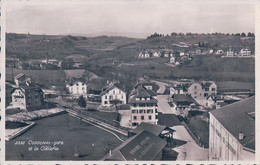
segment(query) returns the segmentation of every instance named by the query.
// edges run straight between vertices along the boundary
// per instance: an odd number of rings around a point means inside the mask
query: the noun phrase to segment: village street
[[[158,104],[158,111],[162,113],[163,114],[176,114],[176,110],[175,110],[171,107],[170,106],[168,103],[168,97],[170,96],[166,95],[159,95],[157,96]]]
[[[175,151],[179,153],[178,157],[177,158],[178,161],[185,160],[193,160],[191,161],[200,160],[208,160],[208,149],[203,148],[197,145],[196,143],[187,131],[184,126],[180,125],[171,127],[171,128],[177,131],[174,134],[174,139],[178,139],[180,140],[187,141],[187,143],[178,147],[174,148]]]
[[[155,83],[159,86],[159,88],[156,92],[158,93],[156,94],[163,94],[164,93],[166,88],[165,89],[166,84],[167,86],[168,84],[161,82],[153,80],[150,80]]]

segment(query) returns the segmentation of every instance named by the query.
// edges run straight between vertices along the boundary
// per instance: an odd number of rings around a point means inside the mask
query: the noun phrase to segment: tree
[[[250,31],[247,35],[247,37],[253,37],[253,33],[250,33]]]
[[[78,104],[80,107],[84,107],[85,108],[87,104],[85,98],[81,95],[78,100]]]
[[[240,35],[243,37],[246,37],[246,34],[244,32]]]

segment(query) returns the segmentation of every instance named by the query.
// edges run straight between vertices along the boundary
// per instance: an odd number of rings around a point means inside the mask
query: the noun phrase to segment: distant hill
[[[49,58],[65,59],[67,57],[73,58],[77,56],[83,58],[87,61],[85,69],[90,71],[97,75],[106,79],[120,78],[125,77],[126,85],[129,81],[129,77],[134,81],[133,77],[137,77],[145,75],[155,78],[168,78],[172,79],[181,78],[205,79],[219,81],[236,81],[253,82],[255,78],[255,58],[249,58],[245,59],[233,58],[223,59],[213,54],[200,56],[194,55],[192,61],[185,63],[180,67],[171,67],[165,64],[170,60],[165,58],[141,59],[138,58],[138,52],[150,49],[157,49],[155,50],[169,49],[177,51],[182,50],[186,51],[195,50],[199,45],[201,49],[207,50],[210,49],[216,50],[221,49],[225,51],[230,47],[238,51],[242,48],[250,48],[254,54],[255,48],[255,37],[244,37],[232,35],[216,34],[202,34],[186,35],[168,36],[150,37],[146,39],[139,39],[123,37],[113,37],[103,36],[95,37],[73,36],[62,36],[19,34],[8,33],[6,36],[6,56],[18,58],[22,60],[45,58],[47,52]],[[66,77],[66,73],[62,73],[62,77]]]
[[[92,55],[98,53],[106,51],[113,50],[120,46],[125,45],[131,44],[136,42],[140,39],[129,38],[125,37],[111,37],[105,36],[93,37],[69,36],[71,35],[66,36],[56,35],[58,36],[52,35],[40,35],[22,34],[6,33],[6,53],[7,57],[15,57],[21,59],[34,59],[45,58],[46,52],[50,58],[55,58],[62,59],[69,55],[74,54],[81,54],[87,57]]]

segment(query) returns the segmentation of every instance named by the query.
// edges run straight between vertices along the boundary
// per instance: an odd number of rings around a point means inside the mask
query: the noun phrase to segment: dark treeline
[[[255,37],[255,34],[250,32],[247,33],[247,34],[243,32],[241,33],[216,33],[218,32],[212,33],[193,33],[189,32],[185,33],[179,33],[173,32],[172,34],[171,32],[170,36],[186,36],[184,35],[188,36],[201,35],[220,35],[233,36],[248,37]],[[147,39],[152,38],[161,37],[168,36],[170,35],[169,34],[163,35],[165,34],[160,34],[156,32],[155,33],[147,37]]]

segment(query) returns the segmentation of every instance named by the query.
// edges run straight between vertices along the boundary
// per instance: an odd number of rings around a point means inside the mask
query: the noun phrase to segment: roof
[[[23,81],[28,78],[30,78],[28,76],[22,73],[19,74],[14,77],[14,79],[20,80],[18,81]]]
[[[193,98],[189,95],[185,94],[173,94],[172,97],[174,102],[195,102]]]
[[[141,85],[137,87],[132,93],[129,99],[129,103],[157,103],[158,101],[154,98],[152,97],[157,95],[154,91],[147,89],[142,85]],[[136,100],[136,98],[150,98],[149,100],[145,99],[147,100]]]
[[[86,80],[82,77],[76,78],[74,77],[70,79],[67,81],[67,84],[72,85],[79,82],[86,83]]]
[[[130,105],[128,104],[121,104],[123,105],[118,105],[117,108],[117,110],[130,110]]]
[[[157,103],[158,101],[156,99],[152,98],[149,100],[136,100],[137,97],[136,96],[132,96],[131,98],[130,96],[128,103],[132,104],[133,103]]]
[[[112,89],[117,88],[124,92],[123,88],[122,87],[119,83],[109,83],[109,85],[108,83],[104,89],[104,91],[102,91],[100,95],[102,96],[103,95],[107,93],[112,90]]]
[[[143,131],[148,131],[154,134],[154,135],[158,135],[157,136],[163,132],[161,131],[163,131],[167,128],[166,126],[153,124],[143,122],[137,126],[132,132],[135,133],[139,133]]]
[[[13,93],[16,89],[20,89],[24,92],[28,91],[29,90],[37,89],[39,93],[40,92],[43,92],[41,88],[37,85],[30,83],[28,86],[26,83],[22,83],[18,86],[20,87],[14,88],[12,89],[10,93]]]
[[[255,150],[255,142],[254,138],[255,134],[255,120],[249,115],[254,112],[255,112],[255,96],[254,96],[252,97],[251,97],[235,103],[227,105],[221,108],[214,110],[210,112],[230,133],[245,147],[250,149]],[[239,139],[239,133],[241,133],[241,131],[244,135],[244,139],[240,140]]]
[[[118,147],[114,150],[112,151],[112,155],[105,159],[108,160],[125,160],[129,161],[134,160],[154,160],[156,157],[162,150],[167,143],[166,142],[166,141],[160,138],[152,133],[148,131],[143,131],[128,139]]]

